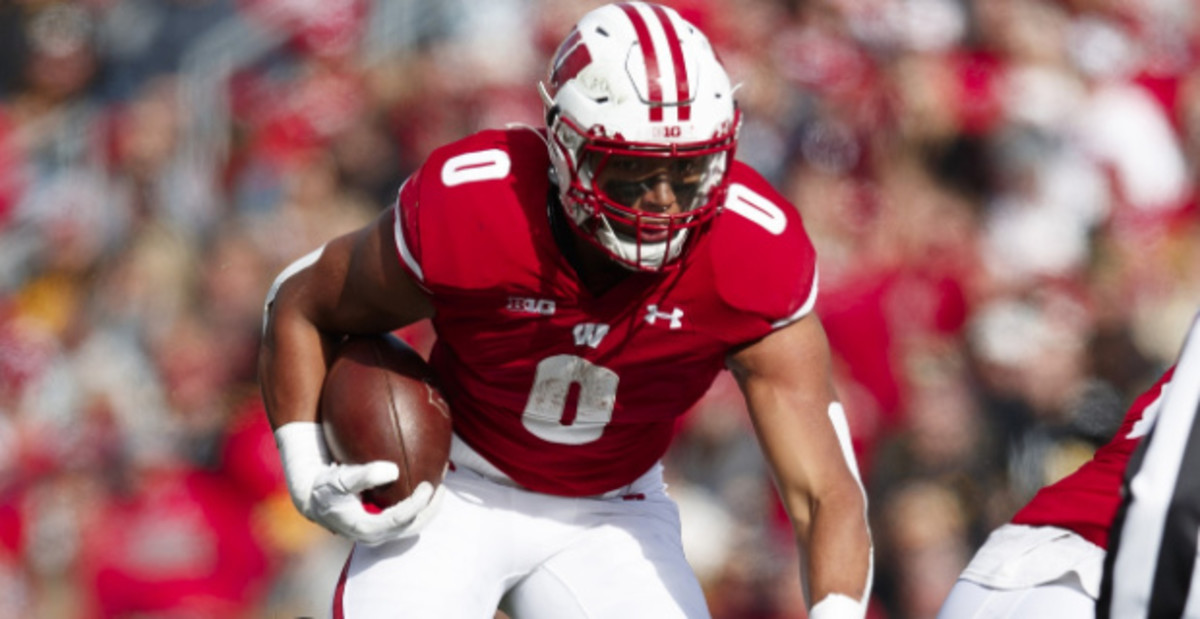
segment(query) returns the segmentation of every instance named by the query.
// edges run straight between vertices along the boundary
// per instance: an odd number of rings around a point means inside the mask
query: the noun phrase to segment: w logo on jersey
[[[573,331],[575,342],[577,346],[588,346],[592,348],[597,348],[610,329],[609,325],[596,323],[582,323],[575,326]]]

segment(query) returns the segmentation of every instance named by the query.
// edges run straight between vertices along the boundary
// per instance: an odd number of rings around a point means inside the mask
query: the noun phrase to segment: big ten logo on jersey
[[[550,316],[555,314],[556,310],[556,306],[555,301],[548,299],[542,299],[527,297],[511,296],[507,298],[506,307],[507,311],[520,314],[528,314],[544,316]]]

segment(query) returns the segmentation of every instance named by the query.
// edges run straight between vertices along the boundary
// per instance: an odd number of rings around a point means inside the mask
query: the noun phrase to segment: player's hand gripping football
[[[339,464],[332,461],[319,424],[312,422],[291,422],[279,427],[275,432],[290,495],[297,509],[308,518],[334,532],[369,545],[374,545],[415,535],[426,525],[436,512],[444,491],[442,485],[435,490],[429,482],[420,483],[408,498],[377,513],[368,512],[359,495],[364,490],[391,482],[399,478],[399,468],[394,462],[378,461],[360,465]]]

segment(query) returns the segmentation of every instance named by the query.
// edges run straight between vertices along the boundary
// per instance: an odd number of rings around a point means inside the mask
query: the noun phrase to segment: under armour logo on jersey
[[[609,325],[605,324],[591,323],[582,323],[575,326],[573,331],[575,342],[577,346],[582,346],[586,345],[592,348],[597,348],[610,329]]]
[[[678,329],[682,327],[682,318],[684,314],[683,310],[677,307],[670,312],[661,312],[657,304],[652,304],[646,307],[647,313],[644,320],[649,324],[655,325],[659,319],[665,320],[669,320],[669,329]]]

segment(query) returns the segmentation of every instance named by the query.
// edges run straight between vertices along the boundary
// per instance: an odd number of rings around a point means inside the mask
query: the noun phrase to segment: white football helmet
[[[575,230],[627,268],[657,272],[676,265],[691,232],[692,238],[716,215],[723,200],[740,120],[730,81],[705,35],[671,8],[639,1],[604,6],[586,14],[561,44],[550,66],[548,81],[538,85],[546,110],[552,173],[569,220]],[[634,180],[601,187],[597,180],[612,160],[629,169],[639,162],[668,174],[679,212],[653,214],[631,206],[640,192],[650,191],[650,184]]]

